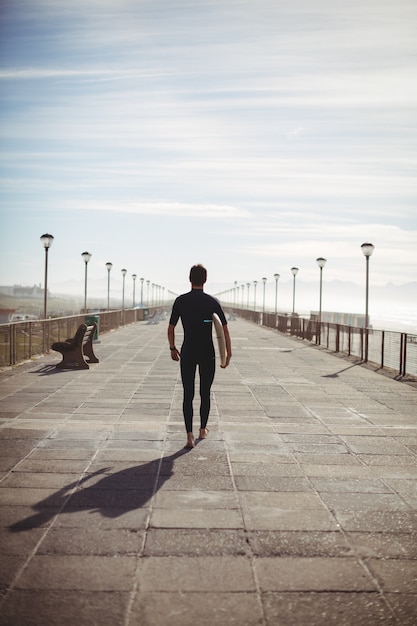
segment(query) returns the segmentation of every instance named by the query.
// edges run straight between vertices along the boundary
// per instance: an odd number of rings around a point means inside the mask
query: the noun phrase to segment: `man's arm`
[[[227,355],[226,358],[226,362],[224,366],[221,367],[225,368],[229,365],[232,354],[231,339],[227,324],[223,326],[223,328],[225,339]]]
[[[173,324],[169,324],[168,329],[168,334],[167,332],[171,356],[171,360],[178,361],[179,359],[179,352],[176,347],[175,344],[175,327]]]

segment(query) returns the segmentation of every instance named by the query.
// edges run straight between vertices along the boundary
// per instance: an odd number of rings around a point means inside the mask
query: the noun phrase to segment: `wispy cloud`
[[[100,211],[105,211],[112,212],[116,214],[126,213],[140,215],[162,216],[196,218],[224,219],[251,218],[250,212],[238,207],[227,205],[208,204],[200,203],[190,204],[175,202],[160,202],[137,202],[125,203],[121,202],[116,204],[108,203],[89,203],[88,205],[64,204],[63,208],[67,210]]]

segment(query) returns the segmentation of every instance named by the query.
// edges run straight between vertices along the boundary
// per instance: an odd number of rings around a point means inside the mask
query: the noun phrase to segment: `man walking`
[[[193,402],[195,391],[195,380],[197,365],[199,370],[200,386],[200,424],[199,439],[205,439],[208,433],[207,424],[210,408],[210,393],[215,373],[215,353],[212,335],[212,319],[213,313],[217,313],[222,323],[225,337],[227,356],[224,368],[228,366],[232,355],[230,336],[225,315],[218,300],[204,292],[204,285],[207,279],[207,272],[205,267],[199,264],[191,268],[189,277],[191,284],[191,291],[181,295],[174,302],[168,328],[168,338],[172,360],[180,361],[181,375],[184,393],[183,398],[183,410],[187,439],[186,448],[193,448],[195,444],[193,432]],[[175,327],[180,317],[184,331],[184,339],[180,352],[175,345]]]

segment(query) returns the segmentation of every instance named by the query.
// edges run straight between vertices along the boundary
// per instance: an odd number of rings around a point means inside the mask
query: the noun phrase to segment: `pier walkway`
[[[216,371],[208,438],[186,452],[182,412],[182,391],[178,364],[171,361],[166,338],[167,324],[136,323],[101,336],[94,349],[101,362],[84,371],[59,371],[54,367],[61,357],[54,353],[0,373],[0,624],[14,626],[309,626],[414,625],[417,621],[417,390],[295,339],[239,319],[230,323],[234,355],[229,369]]]

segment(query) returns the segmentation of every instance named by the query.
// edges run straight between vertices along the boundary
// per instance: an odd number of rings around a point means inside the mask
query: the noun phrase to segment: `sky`
[[[44,284],[44,252],[39,237],[46,232],[55,236],[49,253],[48,286],[51,292],[84,294],[84,268],[81,253],[89,250],[88,281],[90,295],[107,297],[107,261],[112,262],[111,293],[121,293],[123,268],[127,268],[126,290],[132,290],[132,273],[177,294],[187,290],[189,267],[200,262],[208,268],[207,292],[217,293],[267,277],[267,299],[274,298],[274,273],[279,273],[280,309],[291,309],[292,266],[298,267],[297,298],[306,308],[317,309],[319,274],[316,257],[328,259],[323,272],[323,307],[334,311],[343,306],[362,311],[366,263],[359,246],[368,240],[376,246],[370,264],[370,291],[381,295],[388,284],[398,289],[395,303],[388,288],[383,306],[417,310],[417,124],[417,2],[409,0],[162,0],[0,0],[0,189],[1,246],[0,285]],[[349,303],[340,301],[342,292],[355,294]]]

